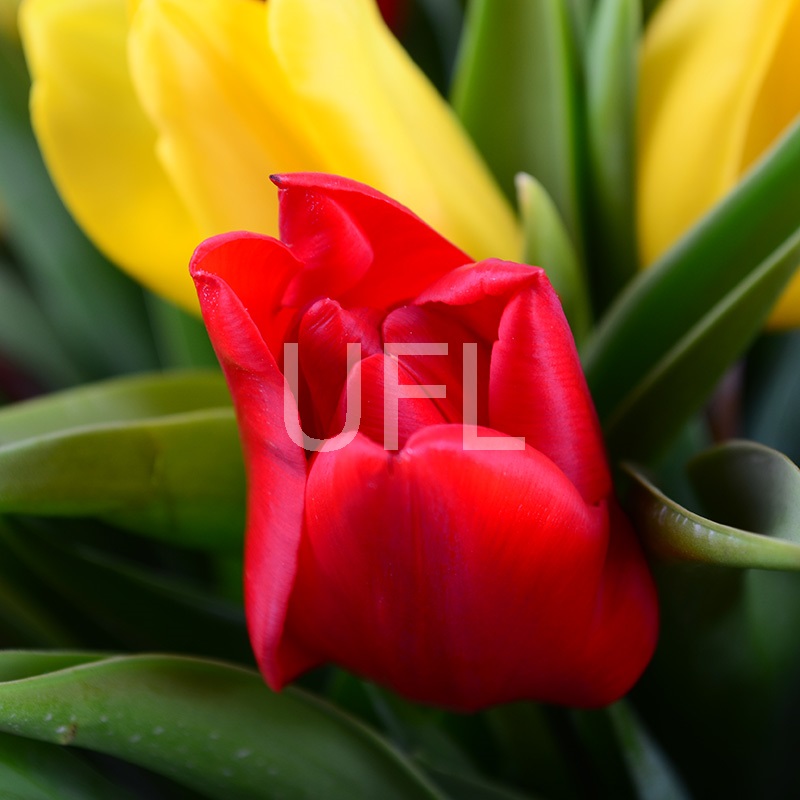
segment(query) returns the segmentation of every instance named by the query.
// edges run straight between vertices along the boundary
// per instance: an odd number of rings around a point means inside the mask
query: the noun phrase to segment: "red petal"
[[[302,267],[285,245],[273,238],[253,233],[234,232],[213,237],[203,242],[195,251],[190,263],[190,272],[195,281],[204,315],[216,298],[216,289],[211,290],[211,295],[206,299],[203,294],[211,284],[204,279],[206,275],[216,276],[224,281],[246,310],[248,318],[253,321],[275,356],[282,359],[282,337],[295,312],[282,308],[281,300],[289,282]],[[232,345],[238,338],[235,331],[226,330],[221,325],[217,334]]]
[[[361,434],[383,447],[385,440],[385,424],[384,409],[385,397],[384,384],[386,356],[381,353],[364,359],[357,365],[348,378],[347,391],[350,397],[361,391],[361,415],[358,429]],[[388,394],[397,403],[398,421],[398,447],[402,448],[411,435],[422,428],[432,425],[439,425],[447,421],[434,400],[427,397],[419,398],[402,397],[398,386]],[[335,435],[343,429],[345,420],[346,400],[343,392],[331,429]],[[398,385],[416,385],[413,377],[401,361],[398,365]]]
[[[500,340],[493,348],[490,389],[490,427],[513,436],[524,435],[529,445],[541,451],[558,464],[575,483],[588,503],[594,503],[609,495],[611,486],[600,429],[570,331],[557,297],[542,269],[496,260],[489,260],[454,270],[424,292],[416,301],[417,305],[431,305],[438,313],[454,316],[486,341]]]
[[[644,559],[630,523],[612,497],[610,504],[611,535],[603,578],[598,596],[594,623],[586,643],[584,659],[586,671],[591,670],[593,664],[610,664],[611,668],[597,674],[594,684],[582,705],[606,705],[627,693],[635,682],[638,672],[630,669],[630,664],[641,664],[641,672],[652,656],[656,646],[659,626],[658,599],[651,574],[644,566]]]
[[[285,301],[298,306],[325,294],[338,300],[346,307],[366,306],[387,308],[411,299],[448,271],[469,262],[470,258],[436,232],[405,207],[367,186],[341,177],[311,173],[298,173],[272,177],[280,191],[280,236],[307,268],[292,285]]]
[[[285,298],[286,304],[300,307],[319,297],[341,297],[358,284],[373,264],[375,255],[371,244],[349,212],[333,198],[312,188],[288,190],[280,182],[280,227],[281,239],[292,248],[295,257],[305,265],[305,269],[294,280]]]
[[[629,685],[644,668],[638,649],[632,659],[628,639],[642,635],[642,624],[605,633],[603,657],[586,664],[586,638],[595,632],[595,611],[601,585],[605,593],[612,578],[639,584],[644,561],[633,559],[630,570],[618,572],[606,560],[608,521],[604,506],[588,508],[560,469],[537,451],[463,452],[460,426],[438,426],[418,431],[396,456],[361,435],[345,449],[316,456],[307,487],[306,525],[297,586],[292,598],[288,626],[292,637],[323,658],[382,682],[415,699],[467,710],[517,699],[590,704],[607,701],[608,672],[624,676]],[[634,608],[629,619],[638,622]]]
[[[372,321],[365,319],[363,315],[345,310],[334,300],[325,299],[313,304],[303,315],[300,321],[298,335],[299,363],[305,389],[302,394],[300,406],[304,432],[316,438],[324,438],[331,430],[331,420],[338,407],[347,376],[347,344],[358,342],[361,346],[361,359],[383,352],[379,334]]]
[[[421,385],[446,385],[446,396],[442,399],[433,399],[443,415],[443,421],[459,423],[463,422],[463,398],[464,392],[463,361],[463,343],[475,343],[477,347],[477,384],[467,387],[469,391],[477,395],[478,407],[478,424],[488,425],[488,394],[490,347],[457,320],[438,313],[432,308],[409,306],[391,311],[382,325],[383,340],[388,343],[427,343],[447,345],[447,355],[403,355],[399,359],[413,381]]]
[[[220,275],[195,269],[194,274],[204,320],[227,380],[235,404],[248,478],[248,511],[246,553],[245,598],[249,632],[255,653],[267,681],[276,689],[280,684],[280,676],[284,670],[305,670],[314,664],[309,655],[282,638],[289,598],[295,579],[299,546],[302,530],[307,462],[304,451],[289,438],[284,421],[285,380],[244,304]],[[241,254],[239,248],[225,246],[224,250]]]
[[[611,482],[599,425],[570,330],[559,301],[543,272],[539,271],[531,285],[510,300],[501,320],[497,342],[492,351],[489,407],[491,426],[510,435],[525,436],[527,444],[545,454],[565,472],[589,504],[596,503],[611,494]]]
[[[544,274],[540,268],[494,259],[490,259],[453,270],[420,294],[413,305],[435,304],[438,311],[455,317],[472,330],[479,339],[488,342],[495,341],[500,320],[509,298],[535,280],[538,274]]]

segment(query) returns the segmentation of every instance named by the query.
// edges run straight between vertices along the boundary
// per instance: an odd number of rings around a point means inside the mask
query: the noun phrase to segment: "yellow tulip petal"
[[[277,230],[277,197],[269,178],[270,173],[303,170],[321,170],[323,165],[307,142],[305,120],[283,78],[268,45],[266,5],[258,0],[139,0],[133,20],[130,40],[131,67],[142,103],[159,129],[158,155],[197,221],[206,236],[240,228],[275,234]]]
[[[748,116],[748,127],[739,164],[739,173],[743,173],[780,135],[793,121],[800,111],[800,0],[792,0],[781,8],[783,15],[778,27],[777,37]]]
[[[128,26],[125,0],[27,0],[21,8],[20,27],[34,83],[31,102],[31,113],[37,137],[57,187],[77,221],[108,257],[154,290],[193,309],[197,301],[186,266],[200,235],[155,156],[155,131],[138,104],[129,76],[126,55]]]
[[[292,88],[313,124],[326,169],[368,183],[399,200],[475,258],[490,257],[519,258],[521,237],[511,211],[452,112],[383,24],[373,0],[268,0],[271,44]]]
[[[740,164],[740,172],[744,172],[775,140],[800,112],[800,8],[800,2],[794,0],[781,27],[778,40],[751,111],[747,133],[743,146]],[[768,324],[769,328],[787,328],[800,326],[800,271],[791,281],[771,314]]]
[[[734,185],[741,175],[753,111],[788,14],[796,0],[671,0],[663,4],[648,29],[641,56],[639,123],[639,225],[643,262],[651,262]]]
[[[800,272],[793,277],[783,294],[771,313],[768,323],[768,327],[774,329],[786,329],[800,326]]]
[[[745,170],[763,151],[767,149],[800,112],[800,2],[794,2],[780,33],[779,40],[753,108],[741,161],[741,171]],[[771,314],[769,326],[773,328],[788,328],[800,325],[800,273],[795,275]]]

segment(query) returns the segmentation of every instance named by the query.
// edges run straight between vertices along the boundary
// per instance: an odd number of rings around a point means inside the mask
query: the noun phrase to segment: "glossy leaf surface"
[[[759,332],[775,302],[792,276],[800,259],[800,227],[779,249],[743,278],[741,282],[707,308],[697,322],[680,336],[670,349],[648,367],[636,386],[604,424],[609,447],[617,456],[647,460],[663,452],[695,411],[699,410],[727,369],[742,353]]]
[[[123,788],[110,782],[74,755],[60,747],[2,733],[0,737],[0,793],[7,800],[131,800],[132,796]]]
[[[100,516],[127,528],[175,543],[210,549],[223,548],[240,549],[244,518],[244,474],[237,428],[225,387],[218,373],[193,372],[122,379],[64,392],[5,409],[0,414],[0,511],[11,513],[65,516]]]
[[[800,540],[798,522],[800,518],[800,470],[780,453],[752,442],[733,442],[702,453],[690,464],[689,473],[696,492],[708,516],[691,511],[665,496],[635,467],[627,464],[625,471],[633,480],[629,501],[629,509],[648,547],[657,555],[669,561],[688,561],[732,567],[793,570],[800,570]]]
[[[0,699],[5,711],[0,724],[1,730],[48,742],[75,746],[111,754],[160,773],[215,800],[269,800],[273,798],[329,798],[378,797],[394,800],[440,796],[412,766],[375,735],[335,709],[300,692],[270,693],[256,673],[215,662],[164,656],[107,656],[86,654],[7,652],[0,655]]]
[[[3,512],[55,516],[97,516],[154,537],[204,549],[240,548],[244,519],[244,476],[234,412],[223,409],[170,416],[164,419],[104,426],[36,438],[0,449],[0,508]]]
[[[522,170],[538,179],[556,203],[579,253],[583,250],[579,178],[579,135],[576,56],[574,50],[571,9],[565,1],[533,2],[526,0],[476,0],[469,5],[453,92],[453,106],[507,194],[513,197],[513,179]]]
[[[53,394],[26,403],[3,409],[0,415],[0,445],[4,446],[40,436],[99,425],[155,418],[175,414],[215,408],[231,408],[229,394],[219,371],[184,371],[171,373],[158,373],[108,380]]]
[[[586,57],[586,71],[588,160],[592,191],[589,262],[594,266],[592,278],[603,306],[635,275],[637,264],[635,221],[635,177],[634,170],[637,55],[641,23],[639,0],[601,0],[595,8],[589,33]]]
[[[800,203],[800,126],[796,126],[726,199],[627,289],[606,314],[585,353],[584,364],[599,414],[606,427],[619,423],[657,372],[704,328],[712,335],[726,307],[739,302],[739,323],[731,330],[741,338],[733,352],[710,357],[718,376],[759,328],[772,296],[780,288],[765,283],[785,281],[795,264],[766,265],[778,257],[798,230],[796,209]],[[706,390],[683,381],[675,381],[675,397],[694,393],[693,407]],[[708,367],[698,367],[697,375],[707,374]],[[725,345],[725,336],[719,335],[715,344]],[[634,440],[633,427],[626,436]],[[745,336],[741,330],[750,327]]]
[[[520,173],[516,180],[518,199],[523,226],[524,242],[523,261],[543,268],[557,293],[576,340],[579,345],[588,332],[591,324],[591,313],[585,277],[574,248],[556,207],[544,188],[536,179],[525,173]]]

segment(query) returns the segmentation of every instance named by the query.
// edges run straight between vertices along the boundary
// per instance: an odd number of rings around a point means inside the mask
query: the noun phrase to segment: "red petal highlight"
[[[245,600],[250,638],[260,666],[268,682],[276,689],[281,685],[280,676],[286,669],[305,670],[314,664],[308,654],[283,641],[283,631],[290,594],[294,585],[303,520],[307,461],[304,451],[290,440],[284,424],[284,402],[285,380],[247,309],[222,277],[195,268],[193,272],[204,320],[227,380],[234,402],[243,446],[248,478],[248,511],[246,551]]]
[[[599,589],[607,559],[608,518],[604,507],[588,508],[563,473],[543,455],[529,448],[520,452],[463,452],[460,426],[429,427],[412,436],[401,453],[393,455],[361,435],[344,450],[317,455],[307,488],[306,533],[301,550],[299,576],[289,615],[290,634],[323,657],[387,684],[415,699],[467,710],[521,698],[590,706],[607,701],[606,662],[589,663],[582,657],[595,622]],[[612,669],[631,683],[645,666],[638,652],[615,660]],[[620,647],[629,634],[615,628],[603,643],[621,635]]]
[[[305,264],[307,271],[294,283],[289,297],[298,305],[318,297],[323,287],[334,287],[329,295],[347,307],[363,306],[388,308],[413,298],[434,281],[454,268],[470,262],[470,258],[436,232],[408,209],[368,186],[337,176],[308,173],[296,173],[272,177],[280,191],[280,237]]]
[[[543,273],[542,269],[496,259],[492,259],[461,267],[448,273],[420,294],[413,305],[435,304],[437,311],[455,317],[475,333],[478,338],[489,343],[495,341],[500,320],[508,299],[533,281],[538,273]]]
[[[195,251],[190,263],[190,272],[196,283],[204,314],[216,300],[217,289],[204,299],[203,294],[211,284],[203,280],[205,275],[216,276],[224,282],[239,300],[269,348],[277,358],[281,360],[283,335],[295,312],[282,308],[282,297],[291,279],[302,269],[302,265],[281,242],[270,237],[248,232],[234,232],[213,237],[203,242]],[[231,346],[238,337],[222,323],[218,329],[221,339]],[[235,314],[231,319],[240,323]]]
[[[589,672],[593,665],[604,664],[606,668],[593,674],[592,685],[586,688],[587,696],[585,705],[606,705],[629,691],[638,676],[626,667],[631,664],[641,664],[641,672],[652,657],[657,641],[659,624],[658,601],[655,586],[630,523],[613,497],[609,503],[611,534],[604,573],[597,600],[595,619],[586,643],[584,658],[585,669]]]
[[[332,430],[331,422],[340,402],[347,377],[347,344],[354,343],[361,344],[361,359],[383,352],[379,334],[374,325],[362,315],[344,310],[336,301],[325,299],[313,304],[303,315],[299,324],[298,343],[300,371],[304,380],[301,395],[300,406],[304,432],[316,438],[324,438],[329,432],[338,433],[341,429]]]
[[[465,389],[477,395],[478,424],[488,425],[488,392],[490,349],[486,342],[480,340],[459,321],[428,307],[408,306],[393,310],[383,323],[382,330],[384,341],[390,343],[441,343],[447,345],[447,355],[405,355],[401,357],[401,363],[413,381],[421,385],[445,385],[446,397],[433,400],[442,413],[443,421],[459,423],[463,422],[464,393]],[[465,387],[463,375],[463,346],[465,342],[475,343],[477,347],[477,385]]]
[[[359,428],[360,433],[382,447],[384,446],[386,427],[384,411],[386,393],[397,403],[398,419],[398,447],[402,448],[413,433],[427,426],[441,424],[447,421],[443,415],[436,401],[430,398],[410,398],[401,396],[399,387],[384,392],[385,369],[387,356],[381,353],[367,358],[358,364],[348,377],[347,392],[352,396],[360,389],[362,396],[361,418]],[[343,392],[331,429],[336,434],[344,427],[346,406],[345,395]],[[416,386],[413,378],[401,361],[398,365],[398,385]]]
[[[593,504],[607,497],[612,490],[600,429],[569,327],[558,299],[543,272],[539,271],[532,283],[509,301],[500,323],[497,342],[492,351],[489,405],[491,426],[510,435],[525,436],[527,444],[545,454],[565,472],[588,503]]]
[[[280,196],[280,224],[282,240],[290,245],[295,257],[306,266],[292,283],[285,298],[287,304],[299,307],[319,297],[340,298],[357,285],[374,263],[374,254],[371,244],[349,212],[327,194],[305,190],[282,190]]]

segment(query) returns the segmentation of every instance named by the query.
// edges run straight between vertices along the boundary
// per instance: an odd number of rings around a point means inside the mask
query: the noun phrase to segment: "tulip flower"
[[[51,174],[71,212],[102,251],[141,282],[184,306],[196,309],[196,297],[185,267],[198,240],[234,228],[273,233],[278,208],[267,177],[275,171],[312,170],[333,171],[366,181],[401,199],[460,245],[482,255],[516,256],[521,238],[513,214],[447,104],[431,86],[386,27],[373,0],[69,0],[26,0],[21,11],[21,31],[33,78],[32,114],[35,130]]]
[[[729,191],[800,113],[800,94],[797,77],[800,72],[800,0],[664,0],[649,26],[642,47],[639,102],[639,231],[643,262],[650,263]],[[783,326],[800,323],[800,275],[790,285],[772,316],[771,324]]]
[[[657,607],[652,580],[630,525],[616,504],[595,412],[560,304],[542,269],[494,259],[476,263],[403,206],[362,184],[322,174],[279,175],[281,241],[255,233],[233,233],[208,239],[190,262],[203,316],[235,402],[249,479],[245,583],[246,610],[253,648],[268,684],[276,690],[312,666],[332,661],[421,702],[468,710],[522,698],[581,706],[608,704],[630,689],[653,653],[657,632]]]

